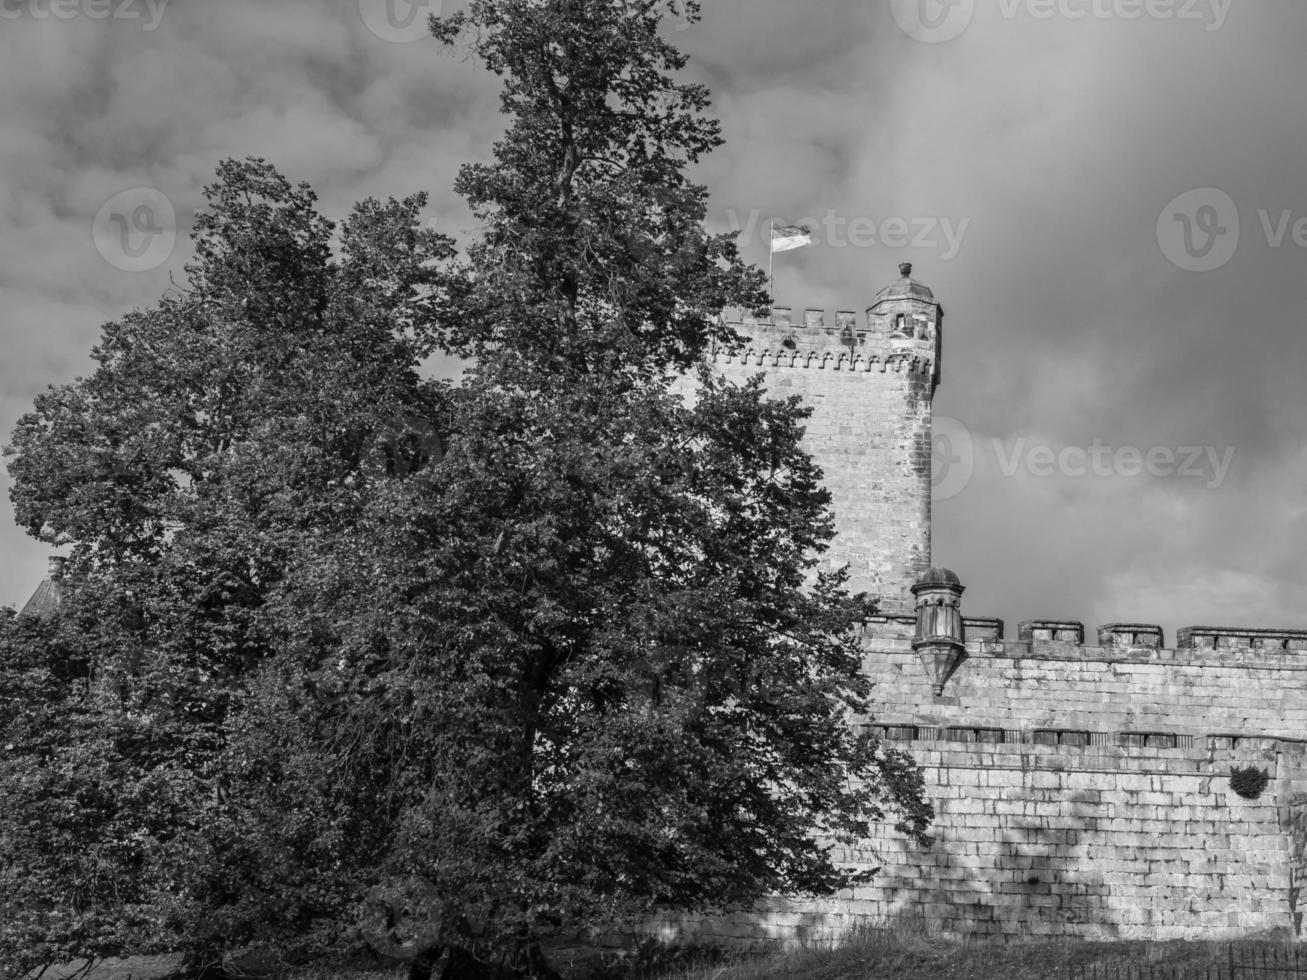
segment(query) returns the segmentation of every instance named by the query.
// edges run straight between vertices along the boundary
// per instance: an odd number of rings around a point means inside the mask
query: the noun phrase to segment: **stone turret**
[[[53,556],[49,558],[47,575],[19,613],[20,616],[29,615],[44,619],[54,615],[58,610],[62,597],[66,558]]]
[[[956,574],[948,569],[931,568],[911,587],[916,601],[917,622],[912,648],[920,657],[932,680],[934,694],[938,697],[943,695],[946,684],[967,657],[963,621],[961,611],[961,596],[965,590]]]
[[[930,365],[931,397],[939,384],[942,349],[941,342],[943,310],[929,287],[912,278],[913,264],[900,264],[900,278],[878,292],[875,303],[866,311],[872,338],[895,356],[909,357]]]

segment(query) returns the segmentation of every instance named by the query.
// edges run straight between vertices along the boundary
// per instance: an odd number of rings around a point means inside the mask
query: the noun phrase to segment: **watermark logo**
[[[820,219],[806,218],[795,221],[763,218],[762,212],[755,210],[742,219],[738,211],[731,209],[725,213],[731,230],[739,235],[741,244],[758,243],[765,249],[771,249],[771,228],[794,227],[805,228],[814,245],[832,248],[875,248],[933,250],[945,261],[955,258],[962,249],[971,225],[970,217],[932,216],[845,216],[831,209]]]
[[[405,413],[400,419],[378,431],[376,441],[382,464],[388,475],[401,478],[410,476],[444,458],[446,441],[444,433],[429,419],[413,413]]]
[[[1307,251],[1307,217],[1289,209],[1258,208],[1256,223],[1241,218],[1241,211],[1232,197],[1223,191],[1212,188],[1201,188],[1183,193],[1167,205],[1157,222],[1157,239],[1164,256],[1179,268],[1194,272],[1208,272],[1225,267],[1240,249],[1257,237],[1251,233],[1256,227],[1268,249],[1280,249],[1291,245]]]
[[[1231,260],[1238,248],[1240,239],[1240,214],[1234,201],[1226,192],[1213,188],[1197,188],[1181,194],[1167,205],[1157,222],[1157,240],[1164,255],[1179,268],[1194,272],[1205,272],[1221,268]]]
[[[900,30],[915,40],[927,43],[943,43],[957,38],[971,25],[975,12],[975,0],[891,0],[891,13]]]
[[[971,481],[975,467],[975,444],[967,427],[956,419],[945,416],[935,416],[932,426],[932,499],[936,501],[950,500],[961,493]]]
[[[375,950],[383,955],[407,962],[413,961],[436,945],[440,938],[440,927],[446,908],[439,892],[429,880],[414,876],[397,881],[376,886],[369,892],[363,903],[364,915],[360,930],[362,937]]]
[[[370,31],[380,39],[393,43],[409,43],[430,38],[429,21],[430,16],[441,16],[451,12],[460,0],[357,0],[361,18]],[[446,10],[447,5],[452,9]]]
[[[145,32],[153,32],[159,27],[170,0],[0,0],[0,20],[18,20],[27,19],[36,21],[85,19],[139,22]]]
[[[167,196],[155,188],[139,187],[123,191],[109,199],[100,209],[92,223],[92,236],[97,251],[112,266],[125,272],[146,272],[157,268],[169,259],[177,242],[175,209]]]

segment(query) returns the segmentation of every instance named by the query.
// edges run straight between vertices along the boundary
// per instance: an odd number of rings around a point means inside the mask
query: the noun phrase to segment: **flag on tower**
[[[807,226],[793,226],[771,227],[771,250],[772,254],[788,251],[812,245],[814,244],[811,232]]]

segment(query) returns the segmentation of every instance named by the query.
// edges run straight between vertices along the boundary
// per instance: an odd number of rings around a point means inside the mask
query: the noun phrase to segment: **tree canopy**
[[[313,196],[261,161],[224,163],[197,222],[187,289],[105,327],[92,376],[41,395],[8,449],[17,517],[33,535],[71,548],[68,595],[57,624],[4,623],[0,695],[26,706],[7,720],[0,789],[29,786],[23,803],[0,820],[0,968],[27,968],[54,954],[188,949],[197,964],[251,943],[312,953],[387,942],[428,970],[440,950],[447,976],[475,975],[492,958],[519,975],[547,976],[539,944],[555,932],[673,910],[721,910],[776,893],[828,893],[858,878],[833,860],[833,844],[861,840],[885,818],[923,842],[930,815],[916,766],[854,723],[867,708],[857,629],[871,604],[817,564],[834,532],[828,492],[800,441],[806,409],[716,377],[705,355],[736,340],[718,314],[727,306],[765,306],[762,273],[742,265],[731,238],[705,231],[707,193],[685,171],[721,141],[704,88],[675,81],[686,62],[660,28],[666,5],[652,0],[471,0],[466,10],[431,23],[441,41],[466,45],[502,82],[508,129],[488,163],[465,165],[456,182],[481,225],[462,253],[421,224],[422,198],[360,204],[338,230],[317,212]],[[65,860],[59,842],[22,836],[42,805],[68,817],[55,828],[99,863]],[[421,361],[436,350],[468,359],[459,383],[423,381]],[[87,885],[129,877],[136,883],[124,899]],[[77,808],[82,780],[93,784],[104,806]],[[61,902],[50,926],[34,910]]]

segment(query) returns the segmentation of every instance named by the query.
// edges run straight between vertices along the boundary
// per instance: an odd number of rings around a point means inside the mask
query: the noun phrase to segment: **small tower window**
[[[895,319],[894,336],[911,338],[913,335],[912,330],[912,326],[906,314],[898,314]]]

